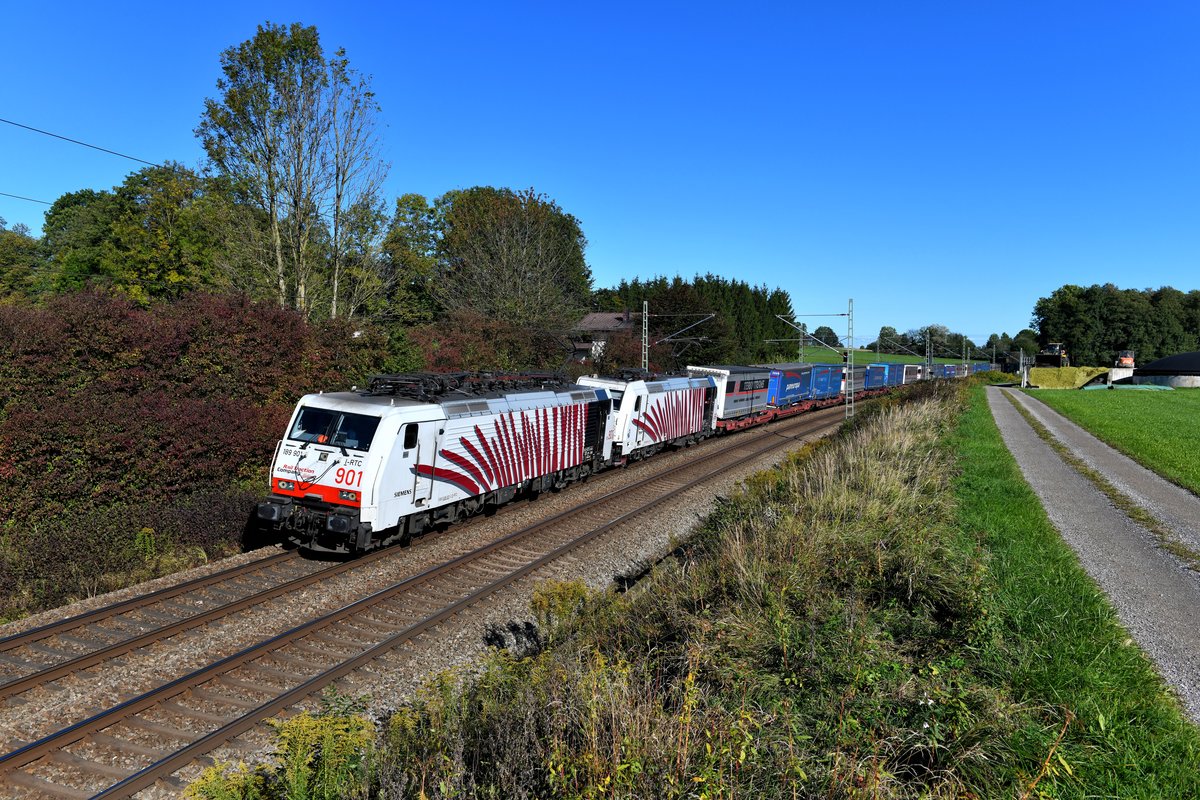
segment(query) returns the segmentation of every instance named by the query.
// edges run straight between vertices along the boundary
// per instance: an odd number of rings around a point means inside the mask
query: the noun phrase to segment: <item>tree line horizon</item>
[[[31,236],[28,227],[0,225],[0,303],[26,303],[87,289],[125,296],[143,307],[154,301],[175,301],[189,292],[232,293],[279,305],[315,322],[344,318],[382,327],[412,366],[466,369],[490,354],[500,368],[544,366],[567,353],[573,327],[588,310],[639,312],[643,301],[651,302],[653,339],[668,336],[681,316],[718,314],[683,346],[675,342],[651,354],[661,367],[673,367],[686,358],[732,361],[785,357],[797,332],[777,317],[793,314],[788,292],[715,275],[633,278],[607,288],[594,288],[581,221],[537,190],[486,186],[450,190],[431,200],[417,193],[402,194],[389,209],[381,188],[391,166],[382,159],[378,106],[368,78],[353,67],[342,48],[327,54],[313,26],[262,24],[251,38],[222,52],[215,96],[205,99],[195,133],[206,154],[199,171],[175,162],[139,169],[110,191],[87,188],[63,194],[47,210],[41,238]],[[1120,290],[1110,284],[1086,288],[1065,286],[1037,302],[1030,328],[991,335],[982,345],[937,323],[903,331],[885,325],[865,349],[924,354],[927,337],[936,356],[1036,350],[1050,341],[1066,341],[1075,361],[1109,361],[1119,349],[1136,349],[1147,357],[1196,348],[1200,321],[1200,292]],[[498,336],[499,351],[457,340],[465,325],[511,332]],[[640,364],[640,353],[628,342],[615,342],[603,367]],[[831,328],[822,325],[809,335],[832,348],[845,345]],[[450,365],[453,352],[467,361]]]

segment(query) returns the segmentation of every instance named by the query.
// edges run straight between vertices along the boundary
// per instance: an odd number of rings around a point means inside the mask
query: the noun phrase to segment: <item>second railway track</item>
[[[677,469],[666,470],[555,515],[250,646],[0,755],[0,792],[5,797],[94,798],[128,797],[163,780],[271,717],[381,657],[402,658],[416,654],[440,624],[587,548],[592,542],[627,528],[676,494],[705,483],[725,471],[794,444],[796,438],[828,431],[840,424],[841,409],[831,409],[776,423],[753,434],[744,434]],[[76,669],[90,668],[112,656],[95,653],[78,657]],[[306,580],[302,577],[266,589],[273,597],[292,590],[282,587]],[[352,568],[363,560],[321,571],[321,575]],[[46,671],[50,681],[62,674],[63,664]],[[39,683],[35,675],[20,679],[29,683],[21,692]],[[254,603],[259,594],[235,601]],[[154,636],[149,631],[134,640]]]

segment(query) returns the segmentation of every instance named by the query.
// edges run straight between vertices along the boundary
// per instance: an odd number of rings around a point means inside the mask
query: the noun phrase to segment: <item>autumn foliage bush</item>
[[[467,311],[456,311],[437,321],[413,329],[410,334],[413,347],[418,351],[427,369],[437,372],[543,369],[556,370],[564,366],[571,351],[569,336],[544,329],[534,329],[501,320],[492,319]]]
[[[122,582],[120,575],[188,548],[209,555],[238,545],[253,498],[263,491],[273,447],[297,398],[308,391],[346,387],[388,367],[386,342],[380,334],[343,323],[310,325],[294,312],[232,296],[193,294],[177,302],[140,307],[127,300],[93,292],[55,297],[42,306],[0,306],[0,576],[0,618],[60,603]]]

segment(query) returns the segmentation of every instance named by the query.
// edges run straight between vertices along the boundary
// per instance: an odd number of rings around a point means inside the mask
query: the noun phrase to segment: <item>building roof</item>
[[[1200,375],[1200,352],[1189,352],[1168,356],[1157,360],[1137,369],[1135,374],[1144,375]]]
[[[608,332],[631,329],[641,324],[641,313],[613,312],[594,312],[586,314],[573,328],[578,332]]]

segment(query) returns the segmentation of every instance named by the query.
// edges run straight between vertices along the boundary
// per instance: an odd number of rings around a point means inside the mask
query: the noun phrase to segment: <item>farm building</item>
[[[623,331],[629,331],[639,335],[641,331],[641,313],[621,312],[594,312],[586,315],[575,325],[571,335],[574,360],[578,361],[587,358],[597,358],[602,354],[609,337]]]
[[[1169,386],[1177,388],[1200,388],[1200,352],[1188,352],[1174,355],[1159,359],[1143,367],[1139,367],[1134,371],[1133,380],[1134,384],[1149,384]]]

